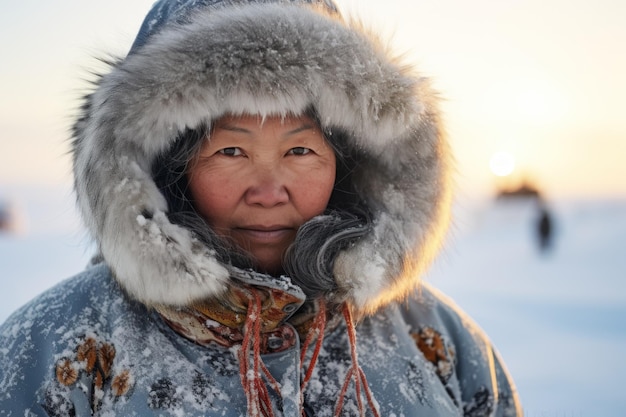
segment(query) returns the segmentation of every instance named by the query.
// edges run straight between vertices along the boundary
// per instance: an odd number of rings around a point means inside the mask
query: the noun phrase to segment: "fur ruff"
[[[317,8],[280,4],[251,4],[234,7],[198,10],[190,23],[168,25],[134,53],[114,64],[110,72],[99,79],[94,92],[85,98],[81,118],[75,123],[73,150],[76,193],[84,220],[98,242],[102,254],[122,287],[133,297],[148,305],[183,305],[222,294],[229,281],[228,267],[216,260],[214,250],[198,242],[189,231],[168,221],[166,202],[151,177],[151,162],[171,146],[181,131],[203,125],[227,113],[272,115],[302,112],[312,106],[317,110],[324,128],[346,131],[351,145],[365,156],[354,173],[355,186],[374,214],[372,233],[338,255],[334,268],[340,295],[359,311],[373,312],[379,305],[404,296],[418,284],[419,272],[427,266],[439,245],[447,225],[449,199],[447,146],[440,124],[436,95],[431,91],[428,81],[400,62],[359,25],[346,22]]]

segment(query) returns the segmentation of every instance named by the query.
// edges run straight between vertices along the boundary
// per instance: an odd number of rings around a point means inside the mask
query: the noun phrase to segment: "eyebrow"
[[[284,137],[285,136],[295,135],[296,134],[308,130],[315,130],[318,128],[314,123],[304,122],[302,125],[296,128],[285,133]],[[234,125],[227,123],[221,125],[215,126],[215,129],[225,130],[227,131],[243,133],[250,134],[251,132],[250,130]]]
[[[217,125],[213,128],[216,129],[225,130],[229,131],[245,133],[251,133],[249,130],[232,125],[228,124],[224,124],[222,125]]]
[[[316,130],[317,126],[311,123],[305,122],[304,124],[297,128],[287,132],[286,135],[291,135],[299,133],[303,131],[310,130]]]

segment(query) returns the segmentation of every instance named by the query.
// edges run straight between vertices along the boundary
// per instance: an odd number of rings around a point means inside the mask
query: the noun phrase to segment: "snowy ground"
[[[582,201],[555,201],[551,205],[557,228],[553,250],[549,253],[539,253],[534,234],[535,206],[527,203],[487,203],[461,209],[457,235],[426,278],[453,298],[482,326],[497,346],[517,384],[527,417],[594,417],[625,416],[626,405],[623,378],[626,373],[626,221],[626,200]]]
[[[526,203],[495,204],[490,202],[459,205],[454,233],[444,252],[426,278],[453,298],[488,334],[497,346],[518,386],[527,417],[616,417],[625,415],[626,405],[623,378],[626,373],[626,214],[626,199],[618,200],[584,200],[551,202],[557,225],[555,245],[550,253],[540,254],[536,248],[532,226],[535,214],[534,206]],[[12,189],[0,187],[0,198],[9,198],[24,215],[21,234],[0,234],[0,323],[21,304],[62,279],[79,272],[88,261],[91,250],[76,220],[72,197],[67,189]]]

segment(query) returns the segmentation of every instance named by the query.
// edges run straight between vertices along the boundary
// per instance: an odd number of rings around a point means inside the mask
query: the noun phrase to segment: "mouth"
[[[247,225],[234,228],[231,229],[231,236],[237,245],[250,253],[256,262],[259,269],[266,272],[273,273],[277,273],[282,267],[282,259],[285,252],[288,247],[295,239],[297,228],[290,225],[281,224],[268,226],[262,225]]]
[[[237,227],[236,231],[252,239],[269,243],[283,240],[285,237],[294,233],[294,229],[292,227],[281,225],[268,226],[256,225],[252,225],[250,226]]]

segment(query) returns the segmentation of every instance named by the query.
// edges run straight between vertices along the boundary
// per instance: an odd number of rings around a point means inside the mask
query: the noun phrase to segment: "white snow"
[[[626,198],[610,200],[562,200],[550,202],[556,221],[556,244],[550,253],[540,254],[536,248],[531,226],[536,212],[531,204],[494,204],[490,201],[463,203],[456,208],[456,227],[446,247],[425,278],[452,298],[484,329],[495,344],[517,384],[526,415],[551,417],[622,416],[626,405],[626,398],[623,394],[623,377],[626,369]],[[0,293],[0,322],[4,321],[11,312],[45,289],[83,269],[94,250],[77,224],[74,201],[68,189],[9,189],[0,187],[1,197],[16,198],[29,227],[19,235],[0,234],[0,275],[3,289]]]
[[[537,206],[528,202],[484,202],[472,205],[465,202],[457,211],[460,217],[452,238],[426,279],[450,296],[485,330],[498,349],[515,381],[527,416],[563,416],[572,417],[595,416],[622,416],[626,405],[622,381],[626,368],[626,228],[626,198],[611,200],[561,200],[549,203],[556,224],[554,246],[549,253],[539,253],[533,232]]]

